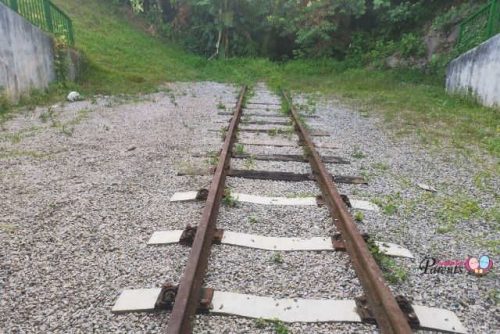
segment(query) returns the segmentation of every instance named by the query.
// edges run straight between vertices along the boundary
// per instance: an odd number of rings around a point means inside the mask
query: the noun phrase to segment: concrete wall
[[[49,83],[55,80],[53,44],[52,38],[20,16],[2,3],[0,3],[0,90],[2,86],[8,97],[15,101],[24,93],[28,92],[34,88],[39,89],[48,87]]]
[[[500,34],[498,34],[492,38],[457,58],[450,63],[447,70],[446,81],[446,88],[448,92],[453,93],[465,94],[475,97],[481,103],[486,106],[495,107],[500,107]]]

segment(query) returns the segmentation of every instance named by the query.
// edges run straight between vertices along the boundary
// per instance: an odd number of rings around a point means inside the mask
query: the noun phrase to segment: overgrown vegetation
[[[5,118],[5,116],[11,108],[11,104],[7,98],[3,90],[0,90],[0,122],[4,116]]]
[[[373,199],[373,202],[379,206],[384,214],[391,215],[395,214],[398,210],[400,205],[402,204],[403,200],[400,193],[396,193],[396,194],[387,195],[382,198],[379,198]]]
[[[240,143],[236,143],[235,146],[235,154],[240,155],[241,155],[245,153],[245,149],[244,145]]]
[[[259,319],[255,319],[254,323],[256,328],[263,329],[268,327],[272,327],[275,334],[288,334],[289,330],[285,323],[277,319],[267,320],[268,319],[257,318]]]
[[[228,187],[227,186],[224,190],[224,193],[222,201],[223,204],[228,207],[236,207],[237,205],[237,199],[233,196],[230,188]]]
[[[62,88],[65,88],[68,80],[68,72],[69,68],[68,55],[68,43],[65,35],[58,35],[54,40],[54,64],[55,72],[57,80],[57,84]]]
[[[209,152],[208,153],[207,162],[209,166],[214,167],[216,167],[219,161],[219,153],[216,151],[211,151]]]
[[[128,4],[133,11],[146,19],[154,33],[165,37],[182,45],[187,49],[210,58],[238,56],[262,56],[277,60],[285,60],[296,57],[334,57],[338,59],[349,59],[361,63],[375,63],[382,58],[396,53],[403,58],[417,58],[425,56],[423,35],[426,30],[441,32],[448,35],[451,29],[463,18],[469,15],[486,1],[388,0],[328,0],[306,1],[284,0],[107,0],[116,3]]]
[[[254,155],[249,155],[249,157],[244,160],[244,165],[247,170],[250,170],[255,169],[256,164],[255,157]]]
[[[500,115],[495,110],[481,107],[471,101],[447,95],[443,87],[442,77],[431,67],[436,65],[442,70],[443,64],[432,64],[441,56],[435,56],[424,68],[379,70],[386,65],[384,56],[390,54],[384,45],[397,44],[395,48],[406,54],[414,49],[411,34],[422,39],[423,29],[433,26],[445,35],[453,29],[458,21],[476,6],[476,2],[466,1],[415,1],[395,2],[388,7],[380,0],[376,19],[370,16],[374,9],[368,4],[364,14],[350,23],[356,29],[358,20],[365,20],[372,26],[386,27],[387,31],[361,32],[352,35],[342,62],[331,58],[311,59],[300,59],[284,62],[274,62],[261,58],[230,58],[225,60],[215,59],[208,61],[206,56],[202,57],[188,53],[160,36],[165,36],[151,18],[146,2],[142,16],[134,16],[131,12],[108,1],[89,0],[84,3],[73,0],[54,0],[56,4],[68,13],[74,22],[77,46],[85,53],[86,64],[83,68],[84,74],[77,86],[61,90],[57,87],[52,88],[50,95],[62,100],[69,89],[80,90],[84,95],[150,92],[166,81],[210,80],[214,81],[252,84],[258,81],[266,81],[273,89],[282,88],[312,93],[333,94],[362,109],[366,115],[375,114],[383,115],[388,125],[399,130],[400,134],[415,133],[424,143],[453,145],[466,151],[477,151],[477,147],[497,157],[500,152],[500,139],[497,131]],[[418,15],[420,21],[411,23],[407,18],[421,9],[425,11]],[[46,103],[48,99],[35,97],[29,105]],[[5,108],[0,99],[0,111]],[[422,21],[431,20],[427,27]],[[404,42],[399,46],[399,35]],[[407,4],[419,2],[414,7]],[[433,7],[433,15],[427,15]],[[381,60],[377,66],[375,59]]]
[[[440,223],[437,229],[437,233],[447,233],[454,230],[456,224],[465,221],[471,222],[475,219],[481,218],[494,224],[494,222],[498,223],[500,220],[498,214],[498,207],[493,207],[490,211],[482,209],[478,201],[464,193],[457,193],[451,196],[434,196],[430,194],[425,195],[426,202],[434,205],[439,208],[437,215]]]
[[[372,238],[368,238],[367,245],[375,260],[378,264],[383,273],[384,276],[387,281],[393,284],[403,283],[407,278],[408,274],[403,267],[399,266],[394,259],[385,254],[381,252],[379,247],[373,240]]]
[[[365,157],[365,154],[358,148],[360,147],[355,147],[352,154],[351,155],[352,157],[357,159],[361,159]]]
[[[360,211],[356,211],[354,215],[354,217],[355,221],[360,222],[362,222],[364,219],[364,214]]]

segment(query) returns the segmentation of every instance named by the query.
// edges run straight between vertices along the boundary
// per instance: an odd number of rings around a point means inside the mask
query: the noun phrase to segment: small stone
[[[68,94],[67,99],[68,101],[73,102],[81,100],[81,96],[78,92],[74,91],[73,91]]]
[[[422,189],[428,191],[433,192],[437,192],[437,190],[433,187],[422,183],[418,183],[417,186]]]

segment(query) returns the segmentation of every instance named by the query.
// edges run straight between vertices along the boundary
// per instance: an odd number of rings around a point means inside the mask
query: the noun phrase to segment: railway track
[[[324,137],[328,135],[320,131],[310,130],[303,119],[308,115],[301,115],[287,95],[283,93],[282,100],[288,109],[286,114],[276,111],[282,106],[254,100],[245,107],[247,88],[242,87],[233,113],[222,112],[218,114],[231,117],[229,125],[224,131],[224,142],[218,157],[210,187],[206,189],[174,193],[171,202],[196,201],[205,201],[202,217],[198,224],[180,230],[155,232],[148,244],[164,244],[179,243],[192,248],[181,281],[177,284],[168,283],[159,288],[151,289],[123,290],[113,308],[113,312],[152,311],[170,310],[171,314],[167,326],[167,333],[192,333],[193,317],[196,313],[209,314],[224,314],[255,318],[276,319],[286,322],[344,322],[376,324],[382,333],[410,333],[416,329],[427,329],[463,333],[465,329],[453,312],[414,304],[404,297],[393,295],[368,245],[374,245],[382,252],[389,256],[413,257],[409,251],[398,245],[390,244],[388,240],[380,241],[372,240],[360,232],[350,212],[349,207],[368,210],[377,210],[376,204],[349,198],[340,194],[335,183],[365,184],[361,177],[333,175],[329,173],[325,163],[349,164],[343,157],[320,156],[317,149],[322,147],[333,148],[335,145],[321,145],[313,141],[313,135]],[[203,285],[213,244],[222,244],[273,251],[346,251],[364,292],[363,296],[354,296],[348,300],[308,299],[277,299],[272,296],[255,296],[215,290]],[[326,206],[337,234],[311,238],[284,238],[232,232],[216,228],[220,208],[224,200],[261,205],[298,206]],[[228,193],[225,181],[231,177],[298,182],[314,179],[321,191],[321,196],[294,198],[261,196],[256,194]],[[295,145],[302,148],[304,155],[290,154],[262,154],[254,155],[236,151],[235,146],[239,145],[238,134],[245,132],[256,134],[273,132],[266,125],[291,125],[293,130],[283,130],[286,135],[299,137]],[[231,159],[250,159],[268,161],[282,161],[309,162],[311,172],[307,174],[284,172],[241,170],[231,168]],[[254,145],[283,147],[288,145],[277,140],[273,142],[245,142],[245,145]],[[264,120],[242,122],[242,117],[263,117]],[[266,117],[281,118],[266,122]],[[259,112],[270,107],[274,110]],[[249,124],[260,128],[248,128]]]

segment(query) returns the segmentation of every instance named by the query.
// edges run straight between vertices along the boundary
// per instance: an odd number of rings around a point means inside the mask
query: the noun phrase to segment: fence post
[[[487,34],[486,38],[488,38],[492,37],[495,32],[495,28],[497,23],[498,16],[497,9],[497,0],[492,0],[490,6],[490,11],[488,19],[487,30]]]
[[[47,30],[48,28],[49,32],[54,33],[54,28],[53,23],[51,10],[50,6],[50,2],[46,0],[43,0],[43,4],[46,21],[47,25]]]
[[[10,0],[11,8],[13,10],[16,12],[18,12],[18,0]]]
[[[500,32],[500,4],[498,0],[495,0],[494,3],[493,25],[493,35],[494,35],[499,32]]]
[[[457,41],[457,47],[459,48],[463,47],[462,46],[464,35],[464,25],[462,22],[459,26],[459,35]]]
[[[74,46],[74,32],[72,22],[73,21],[68,18],[67,22],[68,24],[68,36],[69,42],[71,46]]]

